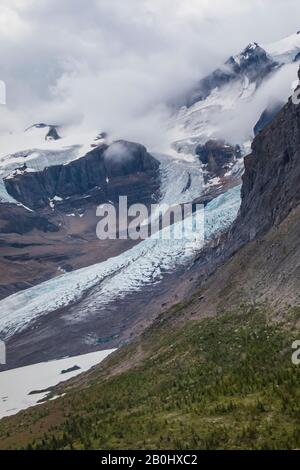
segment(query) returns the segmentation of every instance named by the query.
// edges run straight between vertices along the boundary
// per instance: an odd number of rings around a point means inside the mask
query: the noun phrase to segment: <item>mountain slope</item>
[[[292,344],[300,335],[300,252],[299,231],[300,209],[297,188],[287,189],[300,165],[298,157],[300,116],[290,101],[275,120],[253,142],[253,156],[248,158],[243,183],[241,211],[224,246],[228,250],[223,257],[223,263],[205,282],[201,281],[201,260],[194,263],[193,275],[198,275],[198,286],[186,301],[160,314],[151,327],[134,342],[121,349],[98,368],[55,391],[68,394],[60,399],[1,422],[2,437],[0,444],[2,448],[27,446],[39,449],[85,448],[112,449],[133,448],[156,449],[216,449],[223,448],[246,449],[294,449],[300,446],[299,411],[299,388],[300,368],[292,363]],[[271,166],[280,177],[276,181],[276,197],[268,199],[268,194],[273,191],[274,177],[264,178]],[[250,198],[256,211],[246,210]],[[265,214],[266,222],[260,230],[260,218]],[[270,142],[278,152],[270,151]],[[249,233],[251,225],[255,234]],[[258,163],[259,171],[253,171]],[[286,162],[286,151],[290,156]]]
[[[289,295],[290,281],[299,293],[299,277],[281,267],[281,261],[289,256],[299,272],[300,261],[299,232],[299,210],[293,215],[297,223],[286,221],[277,237],[272,234],[265,240],[242,250],[187,302],[163,313],[149,330],[136,341],[113,355],[100,367],[53,393],[68,393],[64,397],[0,422],[0,448],[29,446],[40,449],[84,448],[107,449],[215,449],[222,448],[251,449],[291,449],[300,447],[300,434],[298,425],[300,368],[291,364],[292,344],[300,334],[299,306],[299,298],[292,299]],[[280,301],[283,290],[278,290],[279,274],[286,278],[280,284],[286,291],[286,303],[283,307],[284,316],[278,316],[278,304],[275,310],[260,295],[265,289],[275,303]],[[270,265],[270,269],[277,265],[277,270],[271,274],[265,266],[264,254],[273,249],[276,240],[279,247],[276,251],[276,263]],[[291,236],[296,243],[293,248],[283,234]],[[215,316],[215,307],[220,314]],[[204,318],[213,314],[210,319]]]
[[[49,209],[48,213],[39,215],[47,218],[51,224],[62,227],[56,235],[37,232],[19,235],[13,232],[2,234],[3,255],[0,260],[1,270],[7,273],[7,279],[0,279],[0,298],[4,297],[26,287],[31,286],[70,270],[75,270],[106,259],[105,253],[111,256],[130,248],[132,244],[119,243],[115,249],[105,244],[98,247],[94,228],[97,222],[94,212],[96,202],[108,198],[112,200],[120,187],[119,183],[107,185],[105,177],[102,190],[92,190],[80,195],[64,198],[53,193],[58,183],[53,185],[53,178],[59,166],[62,170],[60,190],[64,190],[67,176],[79,168],[84,172],[86,164],[80,157],[108,143],[110,137],[104,132],[80,133],[76,130],[51,124],[39,123],[16,135],[1,136],[0,181],[0,201],[12,204],[17,202],[7,191],[2,178],[8,178],[6,184],[12,194],[28,206],[42,205]],[[170,139],[176,151],[170,151],[175,161],[162,165],[160,173],[164,202],[174,204],[205,197],[209,200],[237,184],[243,167],[242,159],[238,158],[222,168],[213,173],[202,164],[195,154],[198,148],[205,145],[210,139],[223,140],[234,149],[239,142],[242,156],[248,153],[254,125],[269,105],[268,89],[272,88],[283,69],[288,69],[298,49],[300,35],[296,34],[279,42],[276,47],[251,44],[245,50],[229,59],[225,68],[231,70],[230,81],[213,83],[219,87],[209,87],[206,98],[199,101],[188,109],[183,108],[170,122]],[[138,199],[149,199],[155,190],[156,180],[150,185],[147,178],[132,178],[125,186],[121,184],[122,190],[133,196],[142,195]],[[10,217],[10,213],[19,213],[20,209],[5,205],[0,208],[5,220]],[[289,54],[284,63],[276,54],[276,49]],[[240,133],[241,116],[246,116],[249,120]],[[47,138],[48,133],[55,129],[60,139]],[[76,191],[81,178],[74,178],[72,192]],[[287,93],[290,85],[288,76],[284,76]],[[58,256],[53,252],[53,244],[57,246]],[[28,220],[34,217],[27,210]],[[1,227],[7,222],[0,220]],[[85,178],[85,183],[90,183],[89,178]],[[12,214],[11,222],[17,219]],[[190,189],[190,178],[194,182]],[[27,217],[25,210],[22,220]],[[20,184],[21,195],[17,190]],[[25,226],[31,226],[29,220]],[[183,169],[180,175],[179,166]],[[45,189],[45,174],[47,178]]]
[[[214,71],[207,77],[201,80],[191,92],[185,104],[175,115],[173,121],[170,125],[170,135],[175,149],[182,153],[193,153],[198,144],[204,145],[210,139],[224,139],[232,145],[239,144],[247,155],[253,136],[253,128],[264,111],[277,105],[279,100],[285,102],[290,93],[291,85],[295,79],[298,63],[294,61],[296,56],[300,51],[300,34],[295,34],[276,43],[261,46],[256,43],[250,44],[239,54],[231,56],[226,62],[223,67]]]
[[[225,63],[223,69],[217,69],[209,76],[201,80],[198,86],[187,99],[187,107],[190,107],[199,101],[207,98],[215,88],[220,88],[225,85],[236,80],[247,80],[251,83],[254,83],[256,88],[270,72],[276,68],[279,64],[272,59],[266,52],[265,50],[256,43],[251,43],[239,54],[235,56],[231,56]]]
[[[0,261],[1,272],[0,279],[0,299],[21,289],[28,288],[61,274],[100,262],[117,255],[136,244],[131,240],[118,240],[111,244],[108,240],[100,241],[96,234],[96,227],[99,219],[96,215],[96,209],[99,204],[111,200],[117,204],[119,195],[127,194],[129,204],[139,202],[149,205],[159,197],[160,189],[159,162],[146,151],[145,147],[138,144],[121,141],[106,146],[99,138],[93,149],[81,157],[78,148],[65,148],[63,143],[60,150],[29,150],[7,155],[0,162],[0,173],[2,177],[3,197],[7,202],[0,201],[1,252]]]
[[[242,195],[242,202],[239,217],[235,223],[233,230],[235,236],[246,241],[253,239],[259,234],[263,234],[274,225],[278,225],[300,202],[300,192],[299,188],[300,170],[300,108],[290,100],[275,117],[273,121],[255,138],[252,147],[252,153],[245,158],[245,172],[243,176]]]

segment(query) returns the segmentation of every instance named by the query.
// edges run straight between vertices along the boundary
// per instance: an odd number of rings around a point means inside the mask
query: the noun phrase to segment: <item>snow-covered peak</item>
[[[185,104],[190,107],[199,101],[204,100],[210,96],[215,89],[219,89],[237,81],[251,83],[258,87],[269,74],[278,67],[278,62],[273,59],[258,43],[254,42],[249,44],[240,54],[230,56],[223,66],[215,70],[207,76],[201,79],[191,92],[187,96]]]
[[[276,60],[283,63],[292,62],[297,54],[300,50],[300,31],[280,40],[270,44],[263,46],[266,51]]]
[[[241,65],[241,60],[248,60],[249,58],[253,53],[255,51],[258,49],[261,49],[259,45],[255,42],[251,43],[240,53],[240,54],[232,56],[233,59],[235,63],[239,66]]]
[[[107,134],[93,129],[87,131],[74,128],[62,128],[58,126],[40,123],[14,133],[0,135],[0,202],[16,202],[8,194],[5,187],[3,179],[15,176],[14,171],[25,172],[40,171],[49,166],[65,164],[71,161],[81,157],[94,148],[107,142]],[[59,139],[55,138],[55,134],[49,133],[51,130],[59,128]]]
[[[41,170],[46,166],[54,165],[62,163],[66,163],[85,154],[93,148],[106,142],[106,133],[104,139],[104,133],[100,134],[95,130],[85,131],[81,131],[76,128],[68,128],[64,129],[60,128],[60,139],[55,139],[50,137],[46,139],[47,133],[48,125],[34,125],[23,131],[2,135],[0,137],[1,142],[0,155],[0,175],[7,174],[7,170],[12,170],[23,164],[29,162],[36,161],[37,166],[40,165],[37,169]],[[55,125],[50,128],[54,129]]]
[[[249,56],[249,55],[254,53],[254,51],[258,51],[256,50],[263,49],[255,42],[253,42],[249,44],[240,55],[240,56],[246,58],[246,60]]]
[[[252,76],[259,75],[261,71],[265,71],[266,67],[268,72],[270,68],[275,67],[277,64],[261,46],[258,43],[254,42],[249,44],[240,54],[236,55],[230,57],[226,63],[226,65],[230,67],[235,75],[248,75]]]

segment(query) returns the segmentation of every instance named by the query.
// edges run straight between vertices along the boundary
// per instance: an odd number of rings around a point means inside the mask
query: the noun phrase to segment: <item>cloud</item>
[[[132,160],[132,152],[130,152],[128,148],[121,142],[114,142],[105,150],[104,155],[105,159],[109,160],[112,159],[116,162],[120,162],[128,160]]]
[[[126,138],[139,141],[152,149],[162,149],[167,145],[166,126],[172,103],[201,77],[220,64],[231,54],[239,51],[249,42],[255,40],[262,43],[278,39],[297,30],[300,7],[298,0],[175,0],[63,0],[1,0],[0,13],[0,30],[1,52],[0,78],[6,82],[8,110],[0,109],[0,130],[17,127],[26,127],[34,122],[47,121],[110,132],[115,138]]]
[[[299,67],[299,63],[293,63],[283,67],[263,83],[258,89],[251,99],[237,101],[234,111],[224,111],[219,122],[219,126],[222,130],[220,137],[227,139],[229,142],[242,144],[247,141],[252,140],[254,132],[254,127],[264,110],[271,109],[274,105],[287,102],[289,96],[291,96],[295,83],[295,79]]]

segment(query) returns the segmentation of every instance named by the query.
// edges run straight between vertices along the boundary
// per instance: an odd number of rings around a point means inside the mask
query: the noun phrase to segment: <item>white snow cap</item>
[[[282,62],[287,62],[294,58],[299,51],[300,53],[300,31],[293,34],[278,41],[270,44],[264,45],[263,48],[272,56]]]

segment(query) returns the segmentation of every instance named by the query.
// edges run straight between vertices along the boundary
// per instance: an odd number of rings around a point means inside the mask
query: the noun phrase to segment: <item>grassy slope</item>
[[[248,308],[244,307],[233,313],[199,321],[193,321],[170,329],[170,324],[154,326],[143,338],[145,350],[150,349],[153,355],[140,365],[103,383],[96,383],[85,390],[72,392],[60,400],[26,412],[11,420],[4,420],[1,426],[0,447],[29,446],[40,449],[86,448],[117,449],[160,449],[271,448],[295,448],[300,446],[300,392],[299,388],[300,368],[291,363],[291,343],[297,338],[300,310],[294,309],[289,316],[289,327],[268,322],[268,313],[261,308]],[[180,308],[172,310],[175,317],[180,313]],[[130,347],[127,354],[133,353]]]

